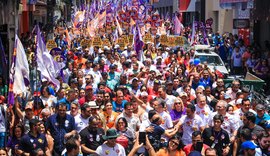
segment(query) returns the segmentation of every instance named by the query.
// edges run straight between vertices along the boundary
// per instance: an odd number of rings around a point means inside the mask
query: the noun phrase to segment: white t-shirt
[[[239,119],[238,122],[239,122],[239,126],[242,126],[243,124],[243,117],[245,113],[243,112],[241,108],[234,111],[234,116]],[[255,114],[256,116],[257,114],[254,110],[250,109],[249,109],[249,112],[251,112]]]
[[[93,80],[94,82],[93,83],[97,85],[102,79],[102,77],[100,71],[95,71],[97,72],[93,71],[88,72],[93,76]]]
[[[89,120],[89,118],[86,118],[86,119],[81,116],[82,115],[78,115],[74,117],[75,121],[75,127],[77,132],[78,130],[78,133],[83,129],[88,126]]]
[[[200,108],[197,103],[195,106],[195,109],[196,107],[195,113],[200,116],[205,124],[206,126],[209,121],[210,117],[210,115],[212,112],[207,104],[206,106],[205,104],[204,108]]]
[[[126,156],[125,149],[120,144],[116,143],[117,144],[113,147],[109,147],[105,144],[100,145],[96,150],[96,153],[100,156]]]
[[[55,96],[51,95],[47,98],[42,96],[40,97],[42,101],[44,106],[46,107],[46,106],[50,108],[54,106],[57,102],[57,98]]]
[[[189,119],[187,115],[182,116],[179,121],[181,124],[182,122],[183,133],[182,140],[184,145],[187,145],[192,143],[192,133],[195,131],[201,130],[199,129],[204,126],[204,124],[200,116],[199,116],[195,114],[195,116],[192,120],[190,117]]]
[[[140,127],[141,123],[140,124],[140,119],[133,114],[132,115],[131,117],[126,116],[124,112],[120,114],[117,118],[115,123],[116,125],[116,123],[120,117],[124,117],[127,121],[128,123],[128,127],[134,131],[136,132],[137,130],[137,126]]]
[[[174,106],[174,102],[176,98],[176,97],[172,95],[168,95],[167,93],[166,97],[167,98],[163,100],[166,102],[167,111],[168,109],[169,113],[172,109],[173,104]]]
[[[84,68],[86,69],[83,69],[84,76],[85,75],[91,74],[90,73],[92,70],[92,68],[88,69]]]
[[[160,126],[164,129],[166,130],[172,128],[173,127],[173,123],[170,115],[167,113],[163,111],[164,112],[160,113],[160,115],[162,118],[162,124]]]

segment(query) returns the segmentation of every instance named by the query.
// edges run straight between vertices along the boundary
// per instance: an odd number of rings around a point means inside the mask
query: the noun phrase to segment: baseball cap
[[[241,148],[244,149],[253,149],[253,150],[257,148],[258,146],[254,143],[251,141],[246,141],[242,143]]]
[[[104,50],[109,50],[111,49],[107,46],[104,46]]]
[[[41,80],[42,82],[46,82],[49,81],[45,78],[42,78]]]
[[[91,101],[87,104],[91,107],[89,108],[99,108],[96,103],[95,101]]]
[[[157,56],[156,59],[162,59],[162,56]]]
[[[135,80],[139,81],[138,80],[138,79],[139,78],[135,77],[131,79],[130,82],[131,83]]]
[[[85,87],[85,90],[91,90],[92,88],[93,87],[89,85]]]
[[[199,85],[198,88],[202,88],[200,89],[205,90],[205,87],[201,85]]]
[[[120,47],[117,43],[114,47],[115,49],[120,48]]]
[[[265,106],[261,104],[259,104],[256,106],[256,110],[265,110]]]
[[[242,104],[242,100],[244,99],[240,98],[236,101],[235,105],[236,104],[237,105],[238,104]]]
[[[143,93],[142,91],[140,95],[143,97],[144,96],[148,96],[148,93],[145,91],[143,91]]]
[[[180,95],[180,97],[187,96],[187,93],[185,92],[181,92]]]
[[[33,109],[33,105],[29,103],[28,103],[25,108],[25,110],[32,110]]]
[[[166,85],[172,84],[174,83],[170,80],[169,79],[166,83]]]

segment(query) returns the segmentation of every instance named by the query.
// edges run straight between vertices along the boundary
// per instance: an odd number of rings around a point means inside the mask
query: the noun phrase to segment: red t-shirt
[[[183,149],[187,156],[190,152],[194,151],[194,149],[192,145],[193,144],[189,144],[185,146],[184,149]],[[203,144],[203,146],[202,150],[204,154],[204,151],[208,148],[210,147],[205,144]]]

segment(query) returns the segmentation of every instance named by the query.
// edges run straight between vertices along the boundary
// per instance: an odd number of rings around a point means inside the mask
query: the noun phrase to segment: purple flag
[[[27,92],[27,87],[25,86],[29,85],[29,66],[26,54],[23,46],[17,35],[15,37],[15,44],[13,56],[11,69],[10,72],[9,94],[8,99],[8,103],[9,105],[13,105],[14,103],[14,93],[17,94]]]
[[[61,69],[58,68],[60,67],[55,66],[55,62],[46,47],[44,42],[43,42],[39,27],[37,29],[37,45],[36,52],[37,58],[36,56],[37,61],[38,69],[41,73],[41,76],[45,78],[56,86],[56,90],[58,90],[60,87],[60,82],[56,79],[57,75],[58,74],[59,74]]]
[[[138,56],[142,55],[143,51],[142,53],[142,48],[144,44],[143,40],[142,39],[141,32],[140,34],[140,29],[137,23],[136,28],[136,30],[134,36],[134,48]],[[141,56],[140,59],[142,58]]]
[[[183,27],[177,15],[175,15],[173,22],[174,20],[174,34],[176,35],[180,35],[182,27]]]

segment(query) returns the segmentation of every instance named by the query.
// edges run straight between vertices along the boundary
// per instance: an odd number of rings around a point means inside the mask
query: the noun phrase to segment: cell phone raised
[[[146,142],[146,132],[139,132],[139,144],[143,143],[145,146]]]

